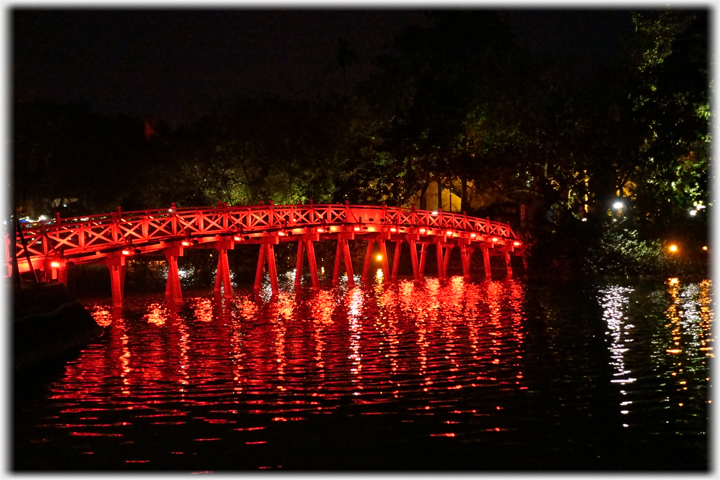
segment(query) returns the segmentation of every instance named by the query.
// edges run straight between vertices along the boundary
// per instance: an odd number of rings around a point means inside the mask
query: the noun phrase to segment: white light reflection
[[[603,309],[603,318],[606,322],[608,327],[606,334],[610,336],[610,344],[611,362],[615,371],[611,382],[623,385],[633,383],[637,379],[630,376],[631,371],[627,369],[624,360],[625,353],[630,349],[626,345],[632,341],[627,331],[633,328],[632,324],[626,323],[627,318],[625,314],[629,303],[629,294],[633,291],[633,287],[609,286],[605,289],[599,291],[602,295],[600,302]],[[626,407],[633,402],[626,400],[621,402],[621,407]],[[623,408],[620,413],[627,415],[630,411]],[[628,395],[625,390],[621,388],[620,393],[624,396]],[[622,425],[627,428],[627,424]]]

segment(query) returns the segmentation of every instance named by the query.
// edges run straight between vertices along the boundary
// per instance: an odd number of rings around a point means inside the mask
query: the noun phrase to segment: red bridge
[[[510,254],[523,256],[525,246],[508,225],[465,215],[385,206],[317,205],[275,205],[249,206],[229,206],[220,203],[217,207],[181,208],[128,212],[121,212],[83,217],[61,219],[24,225],[16,235],[14,253],[20,272],[40,270],[44,281],[56,280],[66,284],[69,265],[104,263],[110,270],[113,305],[121,308],[127,257],[157,252],[163,252],[168,262],[166,294],[171,301],[182,302],[177,260],[186,248],[211,248],[220,252],[214,290],[232,297],[228,252],[237,244],[260,244],[254,288],[259,290],[266,262],[273,292],[279,291],[273,246],[283,242],[298,242],[295,284],[300,285],[304,259],[307,254],[313,288],[320,287],[313,241],[336,240],[337,244],[332,282],[337,286],[342,262],[350,287],[355,285],[349,246],[350,239],[368,241],[362,276],[363,281],[367,279],[373,247],[377,241],[381,255],[384,281],[397,280],[402,242],[408,242],[414,278],[423,279],[428,245],[433,244],[437,257],[439,279],[446,278],[451,249],[459,246],[464,278],[470,279],[470,261],[472,253],[479,248],[483,254],[485,276],[490,278],[490,251],[503,256],[508,275],[512,274]],[[6,264],[9,277],[12,273],[11,238],[6,235]],[[390,273],[385,241],[395,242],[392,273]],[[417,244],[421,246],[418,260]]]

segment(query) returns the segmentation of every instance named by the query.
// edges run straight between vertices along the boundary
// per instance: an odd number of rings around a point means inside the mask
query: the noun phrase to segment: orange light
[[[377,261],[382,261],[383,257],[382,254],[378,254],[376,257]]]
[[[673,253],[677,252],[678,250],[678,249],[677,245],[673,244],[671,244],[668,248],[669,251]]]
[[[360,227],[354,227],[354,231],[360,231]]]
[[[190,244],[190,242],[186,241],[182,241],[182,245],[185,246],[189,246]]]
[[[389,230],[392,232],[397,232],[397,229],[393,227]]]
[[[708,249],[708,247],[706,246],[704,246],[702,247],[704,251],[707,251]]]
[[[475,233],[471,233],[470,236],[472,238],[474,238],[478,235]]]
[[[677,284],[679,283],[679,279],[677,278],[671,278],[670,277],[669,282],[672,286],[672,284]]]
[[[241,241],[241,238],[237,236],[235,236],[234,239],[236,241]]]
[[[498,238],[494,237],[492,238],[492,242],[498,242]]]
[[[522,243],[518,241],[514,241],[513,244],[515,246],[520,246],[521,244]]]
[[[453,232],[449,230],[447,232],[446,230],[446,235],[452,236],[453,234]]]
[[[421,232],[419,233],[425,233],[426,231],[426,229],[425,228],[421,228],[419,231]]]
[[[318,233],[324,233],[324,229],[323,228],[319,228],[317,229]]]
[[[122,254],[125,255],[130,255],[131,252],[128,250],[122,250]]]
[[[375,228],[373,227],[368,227],[368,231],[375,231]]]
[[[51,267],[55,268],[59,268],[60,267],[60,263],[56,261],[52,261],[54,262],[51,262]]]
[[[281,236],[285,236],[285,233],[283,232],[278,232],[278,235]]]

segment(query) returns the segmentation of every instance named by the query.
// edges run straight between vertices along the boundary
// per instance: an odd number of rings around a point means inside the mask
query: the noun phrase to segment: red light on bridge
[[[189,246],[190,244],[190,242],[188,241],[182,241],[182,245],[185,246]]]
[[[514,241],[513,244],[515,246],[520,246],[521,244],[522,243],[518,241]]]
[[[471,233],[470,236],[472,238],[474,238],[478,235],[475,233]]]
[[[55,268],[59,268],[60,267],[60,263],[56,261],[54,261],[50,263],[51,267]]]
[[[132,253],[128,250],[122,250],[122,255],[129,255]]]
[[[241,238],[238,236],[234,236],[234,241],[241,241]]]
[[[393,232],[397,232],[397,229],[393,227],[389,229],[391,230],[389,231]]]
[[[317,231],[319,233],[324,233],[324,229],[322,228],[318,228]]]
[[[451,236],[453,235],[453,231],[448,230],[447,232],[446,230],[446,235]]]
[[[375,228],[373,227],[368,227],[368,231],[375,231]]]
[[[426,233],[426,229],[425,228],[421,228],[419,231],[421,232],[419,233]]]
[[[492,242],[498,242],[498,238],[494,237],[492,238]]]
[[[354,231],[360,231],[360,227],[354,227]]]
[[[278,235],[280,236],[284,236],[287,235],[283,232],[278,232]]]

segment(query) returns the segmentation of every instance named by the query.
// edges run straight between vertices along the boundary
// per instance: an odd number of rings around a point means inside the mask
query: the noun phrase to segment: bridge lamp
[[[360,227],[356,227],[358,226],[354,227],[354,231],[360,231]]]
[[[49,265],[53,268],[59,268],[60,266],[60,262],[54,261]]]
[[[317,231],[319,233],[324,233],[324,229],[322,228],[318,228]]]
[[[122,250],[122,255],[126,255],[126,256],[131,254],[132,253],[128,250]]]
[[[372,231],[371,232],[375,231],[375,228],[373,227],[368,227],[368,231]]]
[[[448,230],[447,232],[446,230],[446,235],[451,236],[453,235],[453,231]]]
[[[493,244],[494,243],[498,242],[498,238],[497,237],[493,237],[492,240]]]
[[[470,236],[472,238],[474,238],[478,235],[475,233],[471,233]]]
[[[426,234],[426,230],[425,228],[421,228],[419,231],[419,232],[424,234],[425,232]]]
[[[279,231],[278,234],[280,236],[285,236],[285,233],[281,231]]]
[[[389,231],[393,232],[397,232],[397,229],[393,227],[389,229],[391,230]]]
[[[234,236],[234,241],[239,241],[237,242],[241,241],[241,238],[239,236]]]
[[[182,246],[189,246],[190,244],[190,242],[188,241],[183,241],[181,242]]]
[[[513,244],[515,246],[520,246],[521,244],[521,242],[519,241],[514,241]]]
[[[678,252],[678,248],[677,245],[673,244],[672,244],[668,247],[668,251],[672,253],[674,253]]]
[[[378,261],[382,261],[383,257],[383,255],[381,254],[377,254],[376,259]]]
[[[432,211],[431,214],[434,215],[438,215],[438,211]]]

